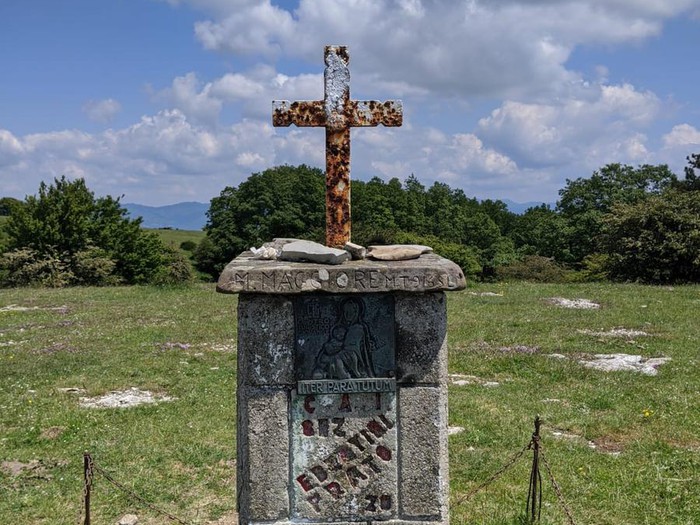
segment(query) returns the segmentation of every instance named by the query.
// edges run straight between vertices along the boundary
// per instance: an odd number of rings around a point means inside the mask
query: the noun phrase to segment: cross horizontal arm
[[[381,124],[387,127],[396,127],[402,125],[402,104],[400,100],[384,101],[359,101],[351,100],[348,104],[348,113],[347,127],[373,127]],[[273,101],[273,127],[287,127],[293,124],[300,127],[327,127],[327,119],[324,101]]]
[[[349,100],[350,118],[349,125],[352,127],[372,127],[381,124],[387,127],[397,127],[402,125],[402,101],[396,100],[382,102],[378,101],[359,101]]]
[[[324,101],[298,101],[294,102],[284,101],[273,101],[273,126],[278,127],[287,127],[293,124],[300,127],[326,127],[326,117]]]

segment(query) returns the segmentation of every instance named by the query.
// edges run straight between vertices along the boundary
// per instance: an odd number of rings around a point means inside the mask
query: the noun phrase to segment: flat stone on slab
[[[370,246],[368,251],[367,256],[373,259],[389,261],[397,261],[414,259],[425,253],[432,253],[432,248],[422,245],[377,245],[373,246]]]
[[[284,245],[281,249],[280,259],[295,262],[310,262],[335,265],[340,264],[350,259],[350,255],[346,250],[342,249],[331,248],[312,241],[299,240]]]
[[[353,260],[361,260],[366,258],[367,254],[367,249],[360,245],[351,242],[347,242],[343,248],[350,253]]]

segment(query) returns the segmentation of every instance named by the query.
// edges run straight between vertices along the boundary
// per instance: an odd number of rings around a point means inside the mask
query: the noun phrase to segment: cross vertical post
[[[301,127],[326,127],[326,245],[332,247],[343,247],[351,238],[350,154],[350,128],[383,125],[387,127],[402,126],[402,101],[355,101],[350,99],[350,75],[348,67],[349,55],[346,46],[326,46],[324,54],[325,63],[324,78],[324,101],[273,101],[273,125],[286,127],[292,124]]]

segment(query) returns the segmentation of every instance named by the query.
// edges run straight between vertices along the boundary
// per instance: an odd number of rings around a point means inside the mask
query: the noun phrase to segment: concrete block
[[[436,384],[447,383],[447,331],[446,298],[444,292],[419,294],[397,294],[395,302],[396,322],[396,349],[397,381],[400,385],[421,384]]]
[[[258,386],[290,386],[294,384],[294,322],[292,302],[284,296],[253,294],[241,294],[239,298],[238,313],[238,373],[244,384]]]
[[[289,490],[289,454],[288,391],[279,389],[239,389],[238,394],[238,490],[238,510],[241,523],[287,519],[290,511]]]
[[[448,499],[449,489],[447,437],[447,390],[445,384],[437,387],[406,387],[399,390],[399,473],[399,515],[400,519],[431,521],[448,524]]]

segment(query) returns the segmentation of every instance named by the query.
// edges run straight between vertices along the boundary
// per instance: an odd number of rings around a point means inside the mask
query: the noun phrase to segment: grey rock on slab
[[[281,248],[280,259],[285,261],[300,262],[304,261],[317,263],[334,265],[341,264],[350,259],[350,254],[345,250],[328,247],[316,242],[303,240],[299,240],[286,244]]]

